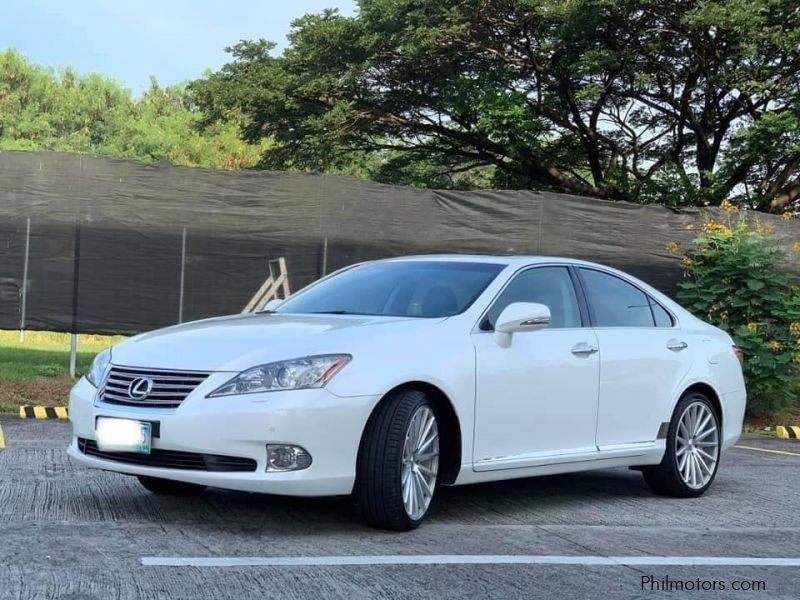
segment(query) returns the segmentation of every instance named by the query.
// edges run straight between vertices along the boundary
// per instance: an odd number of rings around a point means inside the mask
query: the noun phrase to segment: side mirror
[[[534,331],[546,328],[549,325],[551,316],[550,310],[546,305],[535,303],[528,303],[520,302],[508,305],[500,314],[495,325],[495,331],[506,334],[512,334],[518,332]]]
[[[272,299],[263,306],[261,310],[264,311],[272,311],[278,308],[285,301],[282,299]]]

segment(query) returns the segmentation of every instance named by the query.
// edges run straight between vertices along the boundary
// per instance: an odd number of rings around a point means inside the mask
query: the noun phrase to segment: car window
[[[399,260],[363,264],[346,270],[301,291],[279,306],[277,313],[324,313],[437,318],[458,314],[466,310],[505,266],[505,264],[450,261],[403,261]]]
[[[544,304],[551,310],[550,328],[566,328],[581,327],[581,319],[575,290],[567,269],[563,267],[535,267],[522,272],[515,276],[502,292],[490,309],[481,323],[480,328],[487,331],[493,330],[498,316],[508,305],[517,302],[527,302]]]
[[[592,269],[580,268],[593,317],[594,325],[598,327],[654,327],[654,319],[648,296],[639,289],[617,277]]]
[[[661,305],[651,298],[648,297],[650,302],[656,327],[673,327],[674,323],[671,316]]]

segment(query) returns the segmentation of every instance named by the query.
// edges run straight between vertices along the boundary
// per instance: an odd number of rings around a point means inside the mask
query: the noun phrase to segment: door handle
[[[570,351],[575,355],[590,355],[598,352],[598,348],[596,346],[589,344],[585,342],[580,343],[575,345]]]
[[[675,351],[680,351],[686,349],[689,345],[684,341],[680,341],[676,339],[672,339],[667,342],[667,349]]]

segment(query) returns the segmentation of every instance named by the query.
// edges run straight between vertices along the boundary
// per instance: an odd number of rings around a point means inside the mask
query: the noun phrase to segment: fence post
[[[180,277],[179,306],[178,322],[183,323],[184,298],[185,280],[186,247],[187,239],[187,230],[184,226],[182,233],[181,266]]]
[[[322,276],[324,277],[327,273],[328,251],[328,236],[324,237],[323,245],[322,268]]]
[[[80,216],[76,222],[75,228],[74,249],[73,284],[72,313],[71,335],[70,342],[70,361],[69,370],[70,376],[74,379],[76,375],[77,345],[78,325],[78,308],[79,286],[80,253],[81,231]]]
[[[29,264],[30,241],[31,219],[27,217],[26,236],[24,260],[23,278],[21,304],[20,327],[20,343],[24,342],[24,334],[26,322],[27,298]]]

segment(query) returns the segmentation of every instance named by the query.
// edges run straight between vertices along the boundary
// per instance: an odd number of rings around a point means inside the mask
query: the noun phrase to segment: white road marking
[[[733,566],[800,567],[800,558],[774,557],[769,558],[753,557],[662,556],[608,556],[540,555],[380,555],[354,556],[238,557],[142,557],[141,561],[144,566],[233,567],[266,566],[347,566],[392,565],[440,565],[485,564],[616,566]]]
[[[778,450],[769,449],[757,447],[739,445],[735,445],[734,448],[741,449],[763,452],[782,455],[800,456],[800,453]]]

